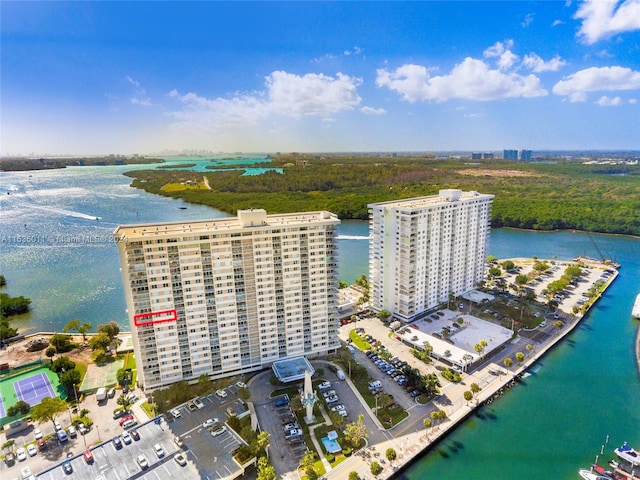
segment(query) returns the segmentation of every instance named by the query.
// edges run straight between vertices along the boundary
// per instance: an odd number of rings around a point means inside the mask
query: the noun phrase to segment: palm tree
[[[425,428],[425,438],[427,435],[427,431],[432,425],[432,423],[430,419],[428,418],[424,418],[423,420],[423,424]]]

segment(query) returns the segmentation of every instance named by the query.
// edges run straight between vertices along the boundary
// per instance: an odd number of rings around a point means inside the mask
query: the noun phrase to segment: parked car
[[[61,424],[56,420],[54,422],[54,430],[57,431],[61,430],[62,428]]]
[[[208,419],[202,424],[203,429],[204,428],[207,428],[212,426],[217,423],[218,423],[218,419],[216,418],[210,419],[212,418]]]
[[[38,440],[43,438],[43,434],[41,430],[39,428],[35,428],[33,434],[34,432],[34,437],[37,441]]]
[[[70,462],[67,460],[65,460],[62,464],[63,471],[67,474],[71,474],[73,471],[73,469]]]
[[[225,433],[226,431],[226,426],[222,425],[217,429],[212,431],[211,434],[212,436],[216,437]]]
[[[63,430],[58,430],[56,433],[56,434],[58,441],[62,443],[68,441],[68,437],[67,433]]]
[[[331,382],[327,381],[325,381],[318,385],[318,390],[325,390],[331,387]]]
[[[165,453],[163,447],[159,444],[158,443],[154,445],[154,450],[159,459],[163,457]]]
[[[16,456],[19,462],[27,459],[27,453],[25,449],[26,448],[21,447],[16,450]]]
[[[110,398],[114,398],[116,391],[116,389],[114,388],[110,388],[107,393],[107,396]]]
[[[325,400],[327,404],[334,403],[338,401],[339,401],[339,397],[336,395],[332,395],[328,397]]]
[[[128,410],[124,409],[122,409],[115,411],[113,414],[113,419],[117,419],[131,414],[132,413]]]
[[[80,433],[80,434],[84,435],[89,432],[89,428],[83,423],[80,423],[78,426],[78,430]]]
[[[84,459],[87,464],[89,464],[93,463],[94,459],[92,452],[90,450],[86,450],[83,454]]]
[[[124,417],[119,421],[119,425],[122,426],[123,426],[124,423],[130,420],[133,420],[134,418],[134,416],[132,415],[128,415]]]
[[[182,416],[179,410],[175,409],[174,409],[170,411],[170,412],[174,419],[180,418]]]
[[[27,446],[27,452],[29,455],[30,456],[34,457],[37,453],[37,448],[35,444],[31,443]]]
[[[123,445],[122,442],[121,437],[119,436],[117,436],[113,438],[112,442],[115,448],[117,449],[121,449]]]
[[[134,427],[136,424],[137,426],[137,421],[135,419],[131,419],[126,421],[122,424],[122,426],[124,429],[128,429]]]
[[[137,458],[137,462],[141,468],[143,470],[148,468],[149,464],[146,458],[143,454],[139,454]]]
[[[72,438],[76,438],[77,436],[77,432],[76,428],[72,425],[68,427],[68,435]]]
[[[247,386],[244,382],[240,381],[236,383],[236,387],[241,388],[242,388],[246,389],[247,387]]]
[[[133,441],[132,440],[131,436],[128,431],[124,430],[122,434],[121,435],[122,438],[124,443],[128,445],[129,444]]]
[[[42,439],[38,439],[37,442],[37,446],[40,451],[43,451],[47,449],[47,443]]]
[[[138,433],[137,429],[134,429],[129,432],[131,437],[135,440],[138,441],[140,438],[139,431]]]
[[[204,409],[205,407],[204,403],[199,399],[195,399],[194,402],[197,408],[200,409]]]
[[[175,461],[181,466],[186,466],[187,461],[186,456],[182,453],[178,453],[174,458]]]
[[[326,398],[328,397],[336,394],[336,391],[334,390],[330,390],[328,391],[327,391],[322,394],[324,398]]]
[[[219,398],[223,399],[227,397],[227,393],[224,389],[220,389],[215,392],[215,393]]]

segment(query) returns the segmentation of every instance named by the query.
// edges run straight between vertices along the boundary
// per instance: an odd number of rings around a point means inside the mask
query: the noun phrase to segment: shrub
[[[335,456],[332,454],[330,453],[325,456],[325,457],[328,462],[331,463],[335,460]]]
[[[375,476],[379,475],[382,471],[382,468],[380,464],[376,461],[375,461],[371,463],[370,469],[371,473]]]
[[[352,453],[352,449],[350,448],[344,448],[342,451],[343,454],[347,457],[351,455]]]

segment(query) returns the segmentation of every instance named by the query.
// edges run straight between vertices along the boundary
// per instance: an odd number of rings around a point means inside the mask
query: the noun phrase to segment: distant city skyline
[[[0,109],[0,155],[52,155],[149,154],[165,151],[278,152],[365,152],[452,151],[501,152],[505,150],[640,150],[640,0],[592,0],[557,2],[473,2],[453,1],[413,2],[0,2],[2,83]]]

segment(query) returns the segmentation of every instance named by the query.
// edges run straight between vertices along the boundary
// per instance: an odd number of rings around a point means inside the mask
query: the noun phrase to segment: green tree
[[[266,456],[260,456],[258,459],[258,469],[257,480],[274,480],[278,477],[276,475],[275,468],[270,463]]]
[[[91,350],[95,352],[98,350],[106,351],[111,343],[111,339],[107,333],[103,332],[93,336],[89,343]]]
[[[32,407],[28,403],[20,399],[17,403],[8,408],[6,413],[8,417],[12,417],[19,414],[23,415],[27,415]]]
[[[329,416],[334,427],[339,430],[345,422],[345,418],[337,412],[329,411]]]
[[[524,286],[528,281],[528,279],[527,275],[522,274],[518,274],[515,279],[515,283],[520,287]]]
[[[378,311],[378,316],[380,320],[384,323],[386,323],[389,318],[391,317],[391,313],[387,310],[385,309]]]
[[[6,280],[4,276],[5,275],[0,275],[0,288],[5,288],[6,286]]]
[[[301,465],[305,473],[309,479],[313,479],[318,478],[314,468],[314,464],[316,460],[316,454],[314,450],[309,450],[304,456],[301,461]]]
[[[338,282],[338,289],[343,289],[348,287],[349,286],[347,282],[340,280]]]
[[[121,368],[116,373],[116,377],[117,383],[123,387],[129,384],[130,378],[130,373],[127,369]]]
[[[351,471],[348,476],[348,480],[360,480],[359,474],[357,472],[353,471]]]
[[[87,340],[86,335],[93,327],[94,326],[90,323],[86,322],[80,325],[77,330],[82,336],[83,340],[83,343],[86,343]]]
[[[500,276],[502,272],[501,272],[500,268],[496,267],[490,267],[488,271],[488,277],[492,279]]]
[[[69,350],[71,343],[71,336],[64,334],[56,333],[49,338],[49,343],[56,348],[57,353],[61,353]]]
[[[56,348],[52,346],[50,347],[48,347],[45,351],[45,355],[50,359],[54,357],[56,353]]]
[[[520,363],[524,360],[525,356],[523,352],[518,352],[515,354],[515,358],[518,363]]]
[[[348,442],[355,448],[357,448],[365,438],[368,438],[368,433],[366,425],[364,423],[364,416],[360,413],[357,420],[358,421],[350,423],[345,426],[344,435]]]
[[[427,418],[424,418],[423,420],[423,424],[426,431],[427,430],[432,427],[432,423],[431,419]],[[425,433],[426,435],[426,432]]]
[[[377,461],[373,461],[370,466],[370,470],[371,472],[374,476],[378,476],[382,471],[382,467],[381,466]]]
[[[480,392],[481,391],[481,387],[476,383],[471,383],[470,388],[471,391],[474,395]]]
[[[557,320],[554,322],[554,326],[557,328],[562,328],[563,326],[563,322],[559,320]]]
[[[59,356],[56,360],[52,362],[50,366],[50,370],[59,375],[63,372],[71,370],[76,367],[76,363],[72,361],[72,360],[65,356]]]
[[[110,338],[110,342],[120,333],[120,328],[116,321],[111,321],[106,324],[102,324],[98,325],[97,330],[100,333],[104,333]]]
[[[65,334],[66,333],[73,330],[73,331],[77,331],[80,325],[80,321],[76,319],[69,321],[62,330]]]
[[[467,403],[473,399],[473,393],[469,390],[465,391],[464,390],[463,396]]]
[[[505,358],[504,360],[504,364],[506,368],[510,368],[513,364],[513,362],[511,358]]]
[[[267,431],[262,431],[257,434],[255,442],[255,450],[256,450],[255,454],[259,456],[263,455],[267,447],[270,443],[270,435]]]
[[[397,457],[397,454],[394,448],[388,448],[385,453],[386,457],[390,462],[394,461]]]
[[[66,389],[69,396],[73,393],[75,400],[75,393],[77,392],[77,388],[80,384],[82,380],[82,375],[80,371],[74,368],[63,372],[59,375],[60,382]]]
[[[121,405],[125,410],[129,409],[129,408],[131,404],[126,395],[125,394],[121,394],[117,399],[117,404]]]
[[[40,403],[33,407],[31,418],[38,423],[43,423],[49,421],[54,422],[57,415],[66,411],[67,409],[67,403],[57,397],[52,398],[48,397],[44,397]]]
[[[507,271],[508,271],[512,270],[515,266],[514,262],[510,260],[507,260],[501,263],[502,267]]]

